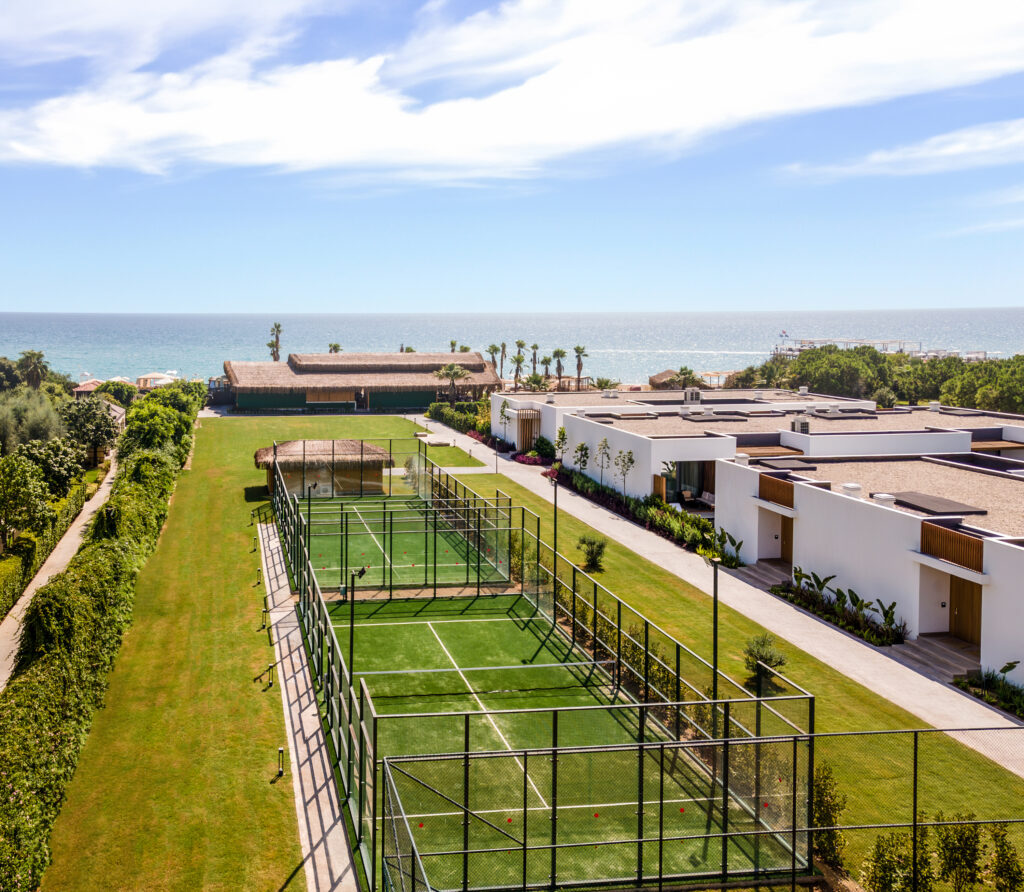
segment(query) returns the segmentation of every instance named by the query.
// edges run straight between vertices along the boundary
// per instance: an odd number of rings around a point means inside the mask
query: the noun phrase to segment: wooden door
[[[780,518],[781,522],[781,531],[780,556],[782,561],[792,564],[793,558],[793,518],[784,516]]]
[[[981,644],[981,618],[982,596],[980,584],[964,580],[954,576],[950,576],[950,634],[961,639],[977,645]]]

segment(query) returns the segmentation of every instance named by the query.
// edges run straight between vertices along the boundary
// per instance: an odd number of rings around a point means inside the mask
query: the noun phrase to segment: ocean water
[[[793,337],[902,338],[918,342],[926,349],[985,350],[1002,357],[1024,352],[1024,308],[807,312],[475,314],[307,314],[301,315],[0,313],[0,355],[15,358],[22,350],[41,349],[53,367],[74,377],[135,377],[148,372],[173,371],[182,376],[206,378],[222,373],[224,360],[267,360],[270,325],[277,320],[283,326],[282,352],[325,352],[330,341],[339,342],[345,352],[394,351],[407,344],[421,351],[448,351],[451,338],[482,352],[491,343],[507,342],[511,356],[517,339],[540,344],[539,356],[561,346],[570,354],[565,366],[575,372],[572,349],[578,343],[588,350],[583,373],[637,383],[662,370],[686,365],[699,372],[739,369],[766,359],[783,330]]]

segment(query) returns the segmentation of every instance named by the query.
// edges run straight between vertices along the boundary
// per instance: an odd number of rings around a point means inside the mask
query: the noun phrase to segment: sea
[[[565,369],[575,372],[574,345],[585,346],[584,374],[640,384],[653,374],[685,365],[700,373],[737,370],[763,361],[784,338],[904,339],[929,350],[987,351],[990,356],[1007,357],[1024,351],[1024,312],[1023,308],[836,311],[426,314],[169,314],[0,313],[0,356],[16,358],[22,350],[42,350],[52,367],[76,379],[124,376],[133,379],[149,372],[170,372],[181,377],[205,379],[222,374],[224,360],[268,360],[271,324],[282,324],[281,353],[326,352],[329,342],[338,342],[346,352],[396,352],[408,345],[421,352],[448,351],[452,339],[483,353],[490,343],[507,342],[511,357],[516,339],[538,344],[540,357],[561,346],[569,354]]]

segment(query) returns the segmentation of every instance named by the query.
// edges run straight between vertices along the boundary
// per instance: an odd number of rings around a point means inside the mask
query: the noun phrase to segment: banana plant
[[[813,583],[814,589],[819,596],[823,598],[829,582],[836,578],[835,574],[825,577],[821,577],[812,572],[810,575]]]
[[[874,609],[883,617],[883,626],[888,629],[895,627],[895,614],[897,603],[898,602],[894,601],[887,605],[879,599],[876,604]]]
[[[792,573],[792,577],[795,587],[799,590],[803,589],[806,583],[810,578],[810,574],[803,571],[802,567],[798,566],[794,566]]]
[[[832,590],[835,596],[834,601],[837,613],[841,616],[845,612],[848,600],[846,591],[838,587]]]
[[[856,611],[859,621],[864,622],[866,611],[873,608],[874,602],[863,599],[851,588],[848,592],[851,606]]]

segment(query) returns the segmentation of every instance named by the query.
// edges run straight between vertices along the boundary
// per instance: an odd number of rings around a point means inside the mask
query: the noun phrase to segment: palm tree
[[[449,363],[433,372],[434,376],[441,380],[448,380],[450,387],[450,400],[453,406],[456,400],[456,388],[457,382],[466,378],[470,377],[470,372],[456,363]]]
[[[682,389],[695,386],[699,386],[704,382],[689,367],[681,366],[678,371],[670,378],[665,382],[668,386],[674,389]]]
[[[519,382],[526,358],[521,352],[513,356],[511,360],[513,364],[514,374],[514,390],[518,390]]]
[[[587,356],[586,350],[585,346],[580,346],[578,345],[574,347],[574,351],[576,359],[576,389],[579,393],[583,367],[583,358]]]
[[[562,361],[567,357],[567,352],[562,348],[557,348],[551,353],[555,361],[557,384],[557,389],[561,391],[562,383],[562,378],[564,369]]]
[[[493,343],[486,348],[486,352],[490,355],[492,365],[495,371],[497,370],[497,354],[503,349],[496,344]]]
[[[341,348],[340,344],[335,342],[331,342],[328,346],[328,352],[331,354],[337,354],[341,352]]]
[[[456,352],[457,344],[457,340],[452,339],[454,340],[450,340],[450,352],[454,353]]]
[[[276,362],[280,360],[280,340],[282,332],[282,327],[279,322],[275,322],[272,326],[271,333],[272,340],[266,344],[270,349],[272,360]]]
[[[521,339],[516,339],[515,343],[518,353],[522,354],[526,348],[526,342]],[[524,363],[525,361],[525,354],[524,356]]]
[[[500,347],[500,359],[501,365],[500,369],[499,376],[502,380],[504,377],[504,363],[506,359],[507,351],[507,347],[506,342],[501,342]]]
[[[537,369],[538,359],[537,355],[539,348],[538,344],[535,343],[529,346],[532,352],[532,372],[534,375],[537,373]]]
[[[43,352],[35,350],[27,350],[20,353],[17,365],[23,377],[32,389],[38,390],[49,370],[48,364],[45,360]]]
[[[546,380],[550,376],[549,369],[552,362],[552,356],[543,356],[540,361],[540,363],[544,370],[544,376]]]

